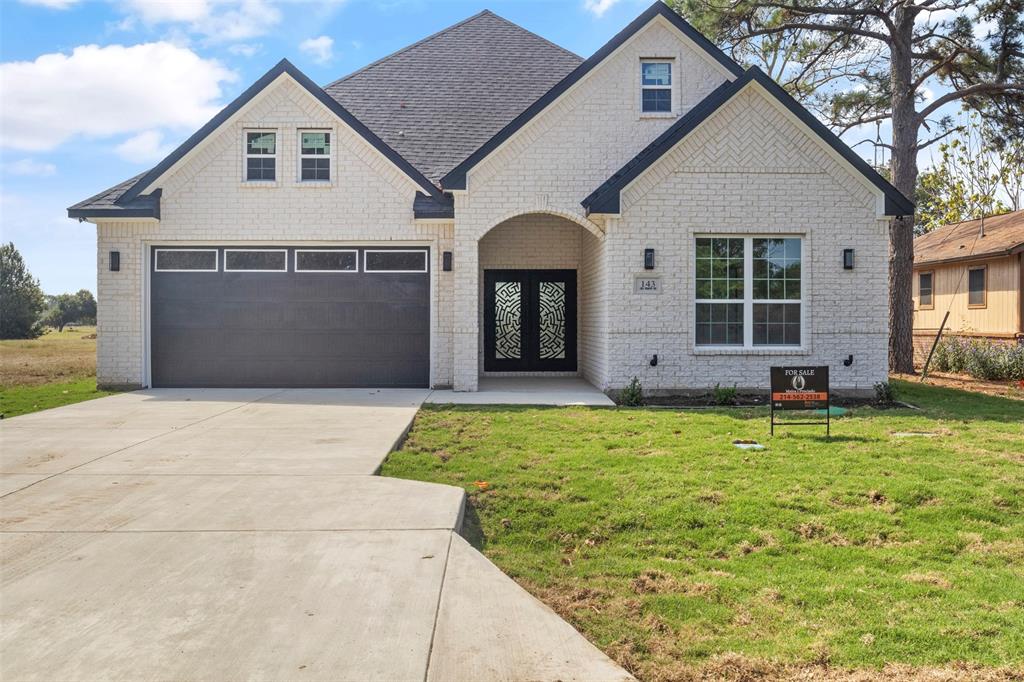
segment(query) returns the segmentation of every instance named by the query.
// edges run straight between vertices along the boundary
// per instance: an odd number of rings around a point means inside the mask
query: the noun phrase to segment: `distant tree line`
[[[96,324],[96,300],[90,291],[83,289],[77,292],[49,296],[43,293],[38,280],[31,275],[21,255],[12,242],[0,246],[0,339],[29,339],[39,337],[47,326],[62,331],[68,324]]]

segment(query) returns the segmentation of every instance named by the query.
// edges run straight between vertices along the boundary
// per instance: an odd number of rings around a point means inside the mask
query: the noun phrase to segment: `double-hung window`
[[[719,237],[697,237],[695,247],[695,342],[697,346],[750,348],[769,347],[801,347],[803,342],[802,273],[802,240],[798,237],[723,236]]]
[[[271,182],[276,181],[276,162],[277,158],[276,133],[271,131],[245,131],[245,181],[250,182]]]
[[[926,310],[934,309],[933,292],[933,278],[934,276],[932,272],[923,272],[919,274],[919,309]]]
[[[331,133],[324,131],[299,131],[300,182],[329,182],[331,178]]]
[[[968,308],[985,308],[987,305],[987,268],[984,266],[969,268],[968,277]]]
[[[672,113],[672,63],[667,61],[646,60],[641,62],[641,113]]]

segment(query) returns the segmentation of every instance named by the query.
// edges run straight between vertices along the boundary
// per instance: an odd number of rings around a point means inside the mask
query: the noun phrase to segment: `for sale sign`
[[[817,367],[770,367],[771,398],[773,410],[795,410],[828,409],[829,401],[829,369],[826,365]]]

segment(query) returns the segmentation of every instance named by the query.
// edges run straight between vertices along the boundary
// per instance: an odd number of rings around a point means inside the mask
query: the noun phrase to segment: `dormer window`
[[[672,113],[672,80],[671,63],[663,60],[643,60],[641,64],[641,112],[646,114],[651,113]]]
[[[245,181],[250,182],[276,182],[276,133],[271,131],[245,131]]]
[[[322,131],[299,131],[300,160],[299,179],[303,182],[329,182],[331,178],[330,171],[331,167],[330,132]]]

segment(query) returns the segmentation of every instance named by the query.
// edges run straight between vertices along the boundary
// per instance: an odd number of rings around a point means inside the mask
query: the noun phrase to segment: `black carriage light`
[[[442,265],[443,271],[448,272],[453,271],[453,253],[450,251],[444,251],[442,255]]]
[[[120,270],[120,251],[109,251],[109,270],[115,272]]]
[[[854,249],[848,248],[843,250],[843,268],[846,270],[850,270],[854,269]]]
[[[655,250],[652,248],[646,248],[644,251],[644,270],[653,270],[655,267]]]

